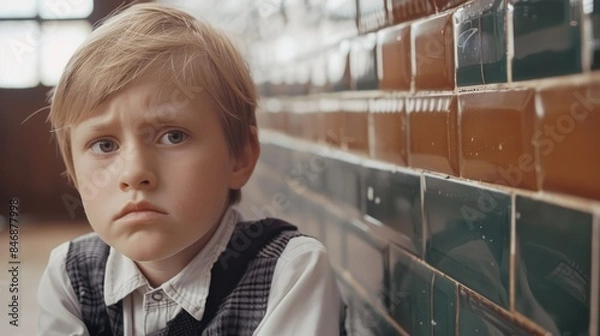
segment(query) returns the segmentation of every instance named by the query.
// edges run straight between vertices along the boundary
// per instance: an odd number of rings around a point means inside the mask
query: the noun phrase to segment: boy
[[[243,223],[237,211],[232,208],[241,198],[240,189],[250,178],[259,154],[255,114],[257,96],[251,77],[240,55],[224,35],[178,10],[155,4],[137,4],[106,20],[74,54],[53,94],[49,119],[53,127],[69,177],[81,195],[86,215],[95,232],[63,244],[53,250],[39,287],[39,334],[44,335],[333,335],[343,333],[343,304],[324,247],[313,238],[302,236],[290,224],[274,219]]]

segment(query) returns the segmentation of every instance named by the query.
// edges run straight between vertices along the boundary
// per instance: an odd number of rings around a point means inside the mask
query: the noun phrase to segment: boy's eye
[[[111,152],[117,149],[117,145],[111,140],[101,140],[94,143],[93,144],[91,148],[94,153],[99,154],[103,154]]]
[[[166,133],[160,138],[159,142],[162,144],[177,144],[181,142],[187,138],[187,134],[181,131],[170,131]]]

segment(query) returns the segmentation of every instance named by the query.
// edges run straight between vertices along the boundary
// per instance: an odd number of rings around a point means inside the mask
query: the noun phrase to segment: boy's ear
[[[242,188],[250,178],[252,174],[260,154],[260,147],[258,139],[257,130],[256,126],[251,126],[250,131],[251,132],[249,141],[246,144],[241,155],[235,158],[233,170],[229,188],[234,190]]]

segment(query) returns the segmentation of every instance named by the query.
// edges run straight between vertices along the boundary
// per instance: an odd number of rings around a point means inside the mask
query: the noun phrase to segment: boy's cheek
[[[77,183],[77,188],[82,200],[91,202],[99,199],[106,190],[110,184],[114,184],[115,176],[107,169],[100,167],[86,167],[86,169],[75,169],[75,176]]]

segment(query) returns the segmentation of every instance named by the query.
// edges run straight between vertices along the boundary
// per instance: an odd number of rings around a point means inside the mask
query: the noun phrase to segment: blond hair
[[[104,101],[136,80],[147,75],[155,76],[169,83],[174,83],[184,91],[200,86],[219,110],[223,129],[231,155],[239,156],[248,142],[253,140],[252,127],[256,127],[255,111],[257,103],[257,93],[247,66],[238,50],[223,33],[179,10],[153,3],[131,5],[105,20],[73,55],[52,94],[49,119],[56,137],[61,154],[66,166],[66,174],[69,181],[77,188],[70,142],[70,128],[82,120]],[[230,204],[238,203],[242,195],[240,190],[230,190]]]

